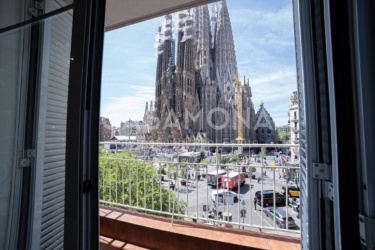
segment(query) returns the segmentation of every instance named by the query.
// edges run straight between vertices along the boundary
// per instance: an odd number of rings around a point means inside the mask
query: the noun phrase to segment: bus
[[[185,162],[194,163],[198,163],[202,160],[204,156],[204,152],[186,152],[179,155],[178,156],[178,162],[187,161]]]

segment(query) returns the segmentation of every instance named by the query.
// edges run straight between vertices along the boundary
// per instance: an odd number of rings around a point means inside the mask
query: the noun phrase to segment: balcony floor
[[[129,250],[147,250],[149,249],[137,246],[117,240],[103,236],[100,236],[99,241],[101,250],[114,250],[118,249]]]
[[[177,221],[172,225],[170,219],[136,213],[118,209],[100,206],[100,232],[101,236],[100,243],[101,249],[203,249],[233,249],[260,249],[283,250],[281,249],[295,250],[300,249],[300,240],[295,238],[258,232],[224,228],[220,228],[212,226],[207,226],[191,222]],[[130,242],[131,244],[125,243]]]

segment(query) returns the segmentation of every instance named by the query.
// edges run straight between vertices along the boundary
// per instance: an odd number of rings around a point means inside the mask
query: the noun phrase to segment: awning
[[[215,0],[107,0],[106,5],[105,30],[108,31],[123,27],[132,24],[156,17],[163,15],[172,13],[177,11],[187,9],[199,5],[206,4],[211,2],[215,2]]]

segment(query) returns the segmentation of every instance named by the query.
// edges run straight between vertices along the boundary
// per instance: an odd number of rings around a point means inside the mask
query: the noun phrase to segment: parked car
[[[272,206],[274,203],[274,193],[275,195],[276,206],[279,205],[284,205],[286,204],[286,200],[285,196],[278,192],[273,190],[263,190],[263,194],[262,196],[262,191],[258,191],[255,193],[255,197],[257,200],[257,204],[264,207]]]
[[[288,186],[288,193],[290,197],[299,197],[300,195],[300,190],[298,186]],[[286,186],[282,186],[281,188],[281,192],[284,196],[286,192]]]
[[[217,202],[224,202],[223,198],[227,195],[232,196],[233,196],[233,198],[234,202],[238,202],[238,197],[237,193],[234,192],[229,190],[223,189],[219,189],[217,190],[213,190],[211,195],[212,201],[216,203]]]
[[[296,224],[293,218],[289,215],[287,215],[286,211],[282,209],[278,208],[277,207],[274,211],[273,207],[266,207],[268,208],[264,208],[263,210],[266,216],[269,217],[273,220],[275,220],[276,225],[280,228],[292,228],[296,227]],[[288,226],[288,227],[286,226],[287,224]]]

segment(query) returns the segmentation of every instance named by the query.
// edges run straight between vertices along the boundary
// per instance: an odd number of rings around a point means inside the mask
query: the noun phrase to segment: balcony
[[[291,116],[290,119],[291,122],[298,122],[298,117],[296,116]]]
[[[294,133],[298,133],[299,131],[299,127],[293,127],[292,130]]]
[[[295,154],[299,154],[299,147],[296,147],[292,148],[292,150]]]
[[[177,242],[191,242],[196,245],[213,244],[227,246],[222,248],[210,247],[206,249],[231,249],[236,245],[232,239],[237,239],[241,244],[250,248],[257,246],[261,249],[283,249],[281,248],[262,248],[262,245],[251,245],[251,243],[260,239],[264,240],[263,244],[272,245],[274,241],[281,245],[291,243],[299,246],[300,222],[297,218],[297,211],[286,205],[289,200],[285,196],[279,205],[276,199],[263,207],[253,202],[257,191],[274,190],[274,194],[280,191],[282,185],[285,185],[285,169],[290,167],[283,166],[283,162],[279,162],[273,152],[266,153],[267,147],[293,147],[297,145],[253,144],[207,144],[171,143],[167,144],[130,142],[113,147],[105,152],[101,149],[100,158],[100,173],[101,235],[149,249],[178,249]],[[276,220],[266,216],[262,209],[267,206],[283,209],[293,218],[295,225],[289,229],[290,221],[286,221],[284,228]],[[234,152],[224,148],[237,147],[242,153],[238,155],[212,155],[211,151]],[[152,238],[151,243],[144,244],[144,238],[136,236],[141,231],[140,235],[148,234],[147,239]],[[256,146],[265,150],[256,155],[251,152]],[[202,152],[185,152],[193,148],[206,149]],[[228,237],[217,236],[218,232]],[[127,230],[116,231],[119,227]],[[178,241],[170,239],[182,239]]]
[[[184,221],[179,220],[172,223],[168,219],[150,215],[136,213],[129,211],[108,207],[100,206],[100,249],[104,250],[121,249],[194,249],[213,249],[224,250],[229,249],[233,250],[240,249],[272,249],[283,250],[281,249],[295,250],[300,249],[300,241],[298,238],[279,235],[273,235],[261,232],[245,231],[235,229],[221,228]]]

